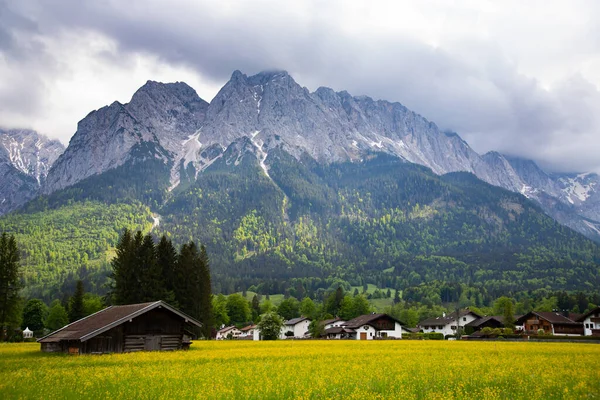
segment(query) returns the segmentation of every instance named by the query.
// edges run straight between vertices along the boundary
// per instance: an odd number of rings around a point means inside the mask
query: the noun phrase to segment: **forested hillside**
[[[91,292],[104,293],[107,289],[102,287],[106,282],[106,276],[109,271],[114,248],[124,228],[147,231],[153,226],[149,208],[139,203],[109,205],[98,202],[87,201],[85,202],[74,202],[55,209],[27,214],[12,214],[1,218],[0,223],[1,230],[14,234],[21,252],[21,263],[23,267],[24,293],[25,297],[39,297],[49,301],[56,298],[60,299],[65,295],[71,295],[76,280],[83,279]]]
[[[154,158],[91,177],[75,186],[34,201],[17,214],[0,218],[0,229],[16,234],[23,253],[27,293],[56,298],[64,284],[80,277],[93,282],[91,290],[102,293],[113,245],[124,228],[148,231],[152,224],[151,212],[160,214],[160,223],[152,233],[169,236],[177,246],[191,240],[204,244],[210,257],[215,293],[251,290],[260,293],[288,293],[295,296],[305,293],[313,296],[340,285],[346,288],[373,284],[412,293],[424,284],[460,283],[483,295],[492,297],[515,292],[540,289],[594,291],[600,284],[599,268],[600,252],[596,244],[547,217],[537,205],[520,195],[486,184],[469,173],[454,173],[439,177],[426,168],[384,154],[371,154],[362,161],[323,165],[308,157],[298,160],[280,149],[271,151],[265,161],[268,171],[262,167],[248,139],[229,148],[194,180],[184,182],[172,192],[167,191],[167,170]],[[460,296],[458,292],[448,294],[448,299]]]

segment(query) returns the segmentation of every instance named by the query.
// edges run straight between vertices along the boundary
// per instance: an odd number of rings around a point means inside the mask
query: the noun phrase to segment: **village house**
[[[584,314],[577,319],[577,322],[583,323],[584,335],[587,336],[600,336],[600,306],[599,306],[589,312]]]
[[[553,335],[580,336],[584,334],[583,324],[572,320],[557,312],[540,312],[532,311],[516,319],[516,325],[523,325],[523,332],[527,334],[538,334],[538,330],[543,330],[544,334]]]
[[[478,319],[472,321],[464,326],[465,332],[467,334],[471,334],[471,333],[480,331],[484,328],[493,328],[491,329],[500,328],[504,327],[504,316],[485,316]]]
[[[217,331],[216,336],[216,340],[233,339],[237,339],[242,333],[237,327],[232,325],[233,326],[230,326],[224,327]]]
[[[402,325],[404,325],[402,322],[386,314],[378,314],[374,313],[360,316],[344,323],[342,326],[350,339],[363,340],[369,340],[385,338],[392,338],[401,339],[403,330]]]
[[[71,354],[100,353],[115,353],[141,351],[168,350],[176,350],[189,347],[193,327],[201,327],[201,323],[162,301],[146,303],[116,306],[112,306],[70,324],[38,340],[41,345],[41,350],[45,352],[67,352]]]
[[[281,330],[280,337],[281,339],[294,338],[303,338],[309,335],[308,330],[311,320],[306,317],[299,317],[284,321],[284,325]]]
[[[260,340],[260,332],[256,324],[252,324],[240,329],[240,335],[239,335],[238,339],[243,340]]]
[[[432,317],[419,322],[418,327],[425,333],[442,333],[445,338],[456,335],[458,328],[464,332],[465,326],[466,326],[474,321],[481,319],[482,317],[473,311],[466,309],[459,312],[455,312],[448,315],[444,314],[440,317]]]

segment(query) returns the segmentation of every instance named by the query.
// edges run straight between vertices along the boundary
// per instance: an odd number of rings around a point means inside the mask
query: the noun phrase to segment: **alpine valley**
[[[424,283],[467,284],[493,296],[529,290],[595,290],[600,284],[600,178],[595,174],[547,174],[532,161],[510,157],[495,152],[479,155],[455,133],[441,131],[434,123],[398,104],[321,87],[313,93],[299,85],[284,71],[263,72],[249,77],[236,70],[209,105],[184,83],[165,84],[149,81],[135,93],[128,104],[115,103],[92,112],[81,121],[67,148],[32,131],[14,130],[0,131],[0,213],[0,229],[15,234],[22,250],[27,295],[51,299],[69,291],[75,279],[85,279],[91,291],[103,293],[117,236],[126,227],[171,237],[176,244],[195,239],[208,246],[216,293],[249,289],[265,293],[315,292],[341,283],[348,286],[378,285],[410,292]]]

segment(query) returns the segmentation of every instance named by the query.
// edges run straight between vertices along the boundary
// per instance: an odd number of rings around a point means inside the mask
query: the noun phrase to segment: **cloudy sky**
[[[116,100],[127,103],[134,91],[149,79],[167,82],[183,80],[195,88],[200,96],[209,102],[235,69],[251,74],[266,69],[285,69],[302,85],[312,90],[324,86],[402,103],[445,129],[455,130],[480,153],[493,150],[534,159],[550,170],[600,172],[600,0],[503,0],[452,0],[385,1],[313,0],[299,1],[263,0],[243,1],[223,0],[0,0],[0,126],[32,128],[66,143],[75,131],[77,122],[90,112]]]

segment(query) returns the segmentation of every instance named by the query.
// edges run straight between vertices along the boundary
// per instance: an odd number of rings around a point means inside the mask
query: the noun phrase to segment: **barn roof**
[[[72,323],[38,340],[39,343],[57,342],[65,340],[74,340],[85,341],[92,338],[129,320],[145,313],[159,307],[168,310],[184,319],[187,322],[200,327],[201,323],[162,301],[135,304],[116,306],[111,306]]]

